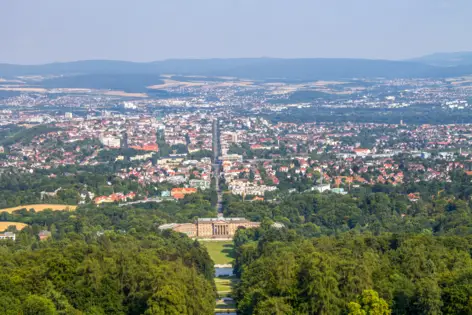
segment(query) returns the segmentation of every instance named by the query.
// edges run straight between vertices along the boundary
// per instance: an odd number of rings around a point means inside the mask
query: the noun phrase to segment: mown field
[[[231,264],[233,257],[233,241],[202,241],[202,243],[206,247],[208,251],[210,256],[215,264]]]
[[[58,211],[65,210],[72,211],[76,210],[77,206],[69,205],[47,204],[35,204],[31,205],[23,205],[15,207],[10,208],[0,209],[0,213],[2,212],[6,212],[11,213],[18,210],[25,209],[30,210],[28,209],[33,209],[37,212],[43,211],[47,209],[50,209],[54,211]]]
[[[19,222],[0,222],[0,232],[2,232],[6,230],[9,226],[16,226],[16,229],[19,230],[20,230],[27,226],[27,224]]]

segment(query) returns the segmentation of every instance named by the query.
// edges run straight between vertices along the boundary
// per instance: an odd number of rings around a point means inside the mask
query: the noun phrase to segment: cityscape
[[[468,39],[472,4],[466,1],[301,1],[257,0],[180,2],[143,0],[136,4],[122,0],[24,1],[0,3],[0,211],[0,315],[421,315],[472,314],[472,47]]]
[[[2,82],[1,118],[0,167],[3,180],[2,220],[17,220],[1,235],[1,239],[18,241],[23,222],[34,222],[35,209],[49,208],[63,211],[67,205],[87,212],[118,208],[123,214],[140,209],[140,216],[148,218],[146,211],[153,211],[153,233],[179,233],[207,244],[215,264],[217,292],[215,313],[228,315],[237,310],[234,292],[240,280],[230,256],[221,256],[243,230],[271,229],[276,230],[294,229],[316,237],[357,229],[379,233],[397,230],[413,223],[423,233],[434,233],[435,226],[421,223],[424,211],[445,202],[444,207],[456,207],[460,197],[454,191],[458,178],[466,190],[458,194],[470,197],[472,176],[472,110],[472,81],[467,77],[439,79],[387,79],[339,81],[317,81],[309,83],[267,83],[229,78],[188,78],[179,81],[164,79],[164,85],[146,87],[151,91],[158,87],[165,97],[147,93],[129,93],[98,89],[29,89],[29,79],[13,85],[6,80]],[[382,206],[390,205],[392,213],[385,220],[392,220],[399,227],[383,228],[365,217],[353,214],[350,209],[360,199],[380,198],[382,194],[388,196]],[[298,210],[291,214],[292,202],[302,202],[306,196],[326,196],[314,203],[336,202],[343,210],[333,209],[327,216],[311,219]],[[28,233],[42,242],[60,238],[55,227],[40,224]],[[97,227],[97,235],[109,235],[117,228],[107,224]],[[30,208],[33,217],[24,221],[17,216]],[[118,231],[126,234],[128,224]]]

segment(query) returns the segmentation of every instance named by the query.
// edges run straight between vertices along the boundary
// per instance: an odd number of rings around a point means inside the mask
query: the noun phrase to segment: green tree
[[[4,292],[1,293],[0,304],[0,314],[9,315],[16,315],[21,314],[21,307],[20,300],[16,298],[9,294],[5,294]]]
[[[259,303],[256,308],[254,312],[255,315],[286,315],[293,314],[293,308],[284,298],[280,297],[272,297]]]
[[[373,290],[364,290],[362,294],[359,298],[357,302],[350,302],[348,306],[349,311],[349,315],[388,315],[392,313],[387,303],[384,299],[380,298],[377,292]]]
[[[50,300],[44,297],[36,295],[30,295],[24,302],[22,306],[24,315],[56,315],[57,313],[54,303]]]

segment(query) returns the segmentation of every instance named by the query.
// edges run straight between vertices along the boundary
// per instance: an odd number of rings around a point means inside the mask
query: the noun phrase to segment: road
[[[222,192],[220,184],[220,170],[221,166],[218,159],[219,155],[219,127],[218,120],[215,119],[213,122],[213,173],[214,171],[215,184],[217,192],[217,201],[216,208],[218,217],[223,217],[223,203]]]
[[[144,203],[154,202],[159,203],[163,201],[161,198],[157,198],[151,198],[144,200],[133,201],[133,202],[122,203],[118,205],[119,207],[131,205],[137,204]]]

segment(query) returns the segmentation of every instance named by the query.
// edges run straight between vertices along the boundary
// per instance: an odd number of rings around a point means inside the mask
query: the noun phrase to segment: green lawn
[[[235,312],[236,310],[236,306],[234,302],[235,301],[230,301],[224,302],[220,300],[219,302],[218,300],[215,308],[215,312]]]
[[[232,290],[234,286],[238,283],[239,279],[235,278],[215,278],[214,280],[215,282],[217,291],[228,291]]]
[[[215,264],[230,264],[233,259],[233,245],[232,241],[202,241],[202,244],[206,247],[208,251],[210,256]]]
[[[232,287],[232,283],[230,279],[221,279],[225,281],[217,281],[220,279],[216,278],[215,281],[216,288],[218,292],[226,292],[231,291]]]
[[[234,277],[228,277],[226,278],[216,278],[214,279],[218,295],[220,298],[227,297],[231,297],[235,286],[238,282],[240,280]]]

